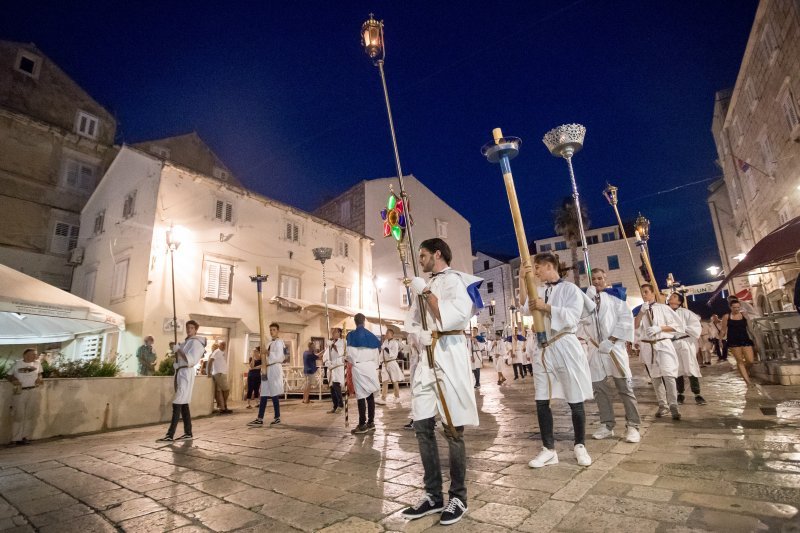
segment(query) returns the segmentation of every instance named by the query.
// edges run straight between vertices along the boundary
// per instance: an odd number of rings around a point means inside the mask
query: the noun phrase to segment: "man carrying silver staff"
[[[685,376],[689,377],[690,388],[695,397],[695,403],[699,405],[705,405],[706,401],[701,395],[699,378],[702,377],[697,358],[698,342],[702,333],[702,327],[699,316],[683,306],[685,297],[679,293],[673,293],[669,296],[668,303],[669,307],[679,316],[683,330],[682,334],[674,336],[672,341],[678,356],[679,373],[676,383],[678,404],[684,404]]]
[[[412,381],[412,413],[424,471],[425,496],[415,505],[401,512],[406,518],[415,519],[431,514],[442,513],[440,524],[447,525],[457,522],[467,513],[466,464],[466,450],[463,435],[465,425],[479,425],[468,343],[463,331],[469,328],[471,318],[482,305],[478,289],[483,280],[449,268],[453,255],[446,242],[438,238],[424,240],[419,247],[419,263],[425,273],[431,273],[430,281],[417,277],[410,281],[410,290],[424,299],[429,331],[421,328],[414,331],[423,346],[432,346],[435,369],[427,357],[421,357]],[[444,431],[449,449],[450,474],[449,503],[445,506],[442,491],[442,478],[438,448],[434,431],[437,412],[452,432]],[[416,300],[411,310],[412,324],[422,324],[421,312]]]
[[[323,364],[328,369],[328,373],[330,384],[331,398],[333,406],[329,414],[336,414],[345,407],[342,394],[342,386],[345,382],[345,352],[344,341],[341,337],[342,333],[342,328],[331,328],[331,338],[326,347],[323,357]]]
[[[592,285],[587,290],[587,295],[594,300],[596,308],[594,314],[583,322],[583,335],[589,345],[589,363],[595,400],[598,406],[601,424],[599,429],[593,434],[593,438],[600,440],[614,436],[615,419],[608,377],[612,378],[624,406],[626,423],[625,441],[636,444],[641,438],[638,430],[641,422],[636,398],[633,389],[632,376],[625,342],[634,342],[634,318],[625,302],[625,289],[621,287],[607,287],[606,273],[603,269],[595,268],[592,272],[591,279]]]
[[[377,403],[385,404],[387,398],[389,382],[392,383],[395,400],[399,400],[399,382],[403,380],[403,374],[397,361],[398,356],[400,352],[400,345],[399,341],[395,339],[393,330],[387,328],[385,338],[381,344],[380,353],[380,361],[382,362],[381,375],[381,402]]]
[[[571,409],[574,432],[574,452],[579,466],[590,466],[592,461],[585,447],[585,418],[584,401],[593,398],[589,365],[583,348],[576,334],[583,318],[594,311],[595,304],[574,284],[559,277],[558,260],[553,253],[538,253],[533,258],[533,269],[535,274],[546,286],[544,297],[528,301],[525,283],[520,282],[520,301],[526,301],[526,308],[532,311],[540,311],[544,314],[545,330],[547,341],[543,343],[541,355],[533,364],[537,416],[543,443],[542,451],[527,464],[532,468],[540,468],[559,463],[554,441],[553,418],[550,404],[551,398],[564,398]],[[521,271],[522,281],[526,273]]]
[[[673,420],[681,420],[681,415],[678,408],[676,379],[679,373],[678,355],[671,340],[675,333],[683,334],[680,317],[667,305],[656,302],[656,293],[651,284],[643,284],[640,289],[644,301],[636,317],[637,336],[640,347],[640,356],[644,362],[652,381],[659,407],[655,415],[658,419],[671,412]]]

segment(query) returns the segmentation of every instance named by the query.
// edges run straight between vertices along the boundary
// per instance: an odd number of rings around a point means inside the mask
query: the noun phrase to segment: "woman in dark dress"
[[[733,354],[736,360],[738,369],[742,377],[748,386],[752,385],[748,370],[754,361],[753,342],[749,334],[748,329],[747,317],[741,308],[741,303],[737,300],[730,301],[731,312],[723,317],[722,322],[722,337],[727,339],[727,345],[729,354]]]
[[[247,378],[247,408],[252,408],[251,400],[258,400],[260,396],[261,374],[260,376],[261,359],[260,346],[254,349],[249,360],[249,368]]]

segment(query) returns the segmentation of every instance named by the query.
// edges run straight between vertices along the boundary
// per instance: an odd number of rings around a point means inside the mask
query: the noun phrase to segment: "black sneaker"
[[[442,513],[440,521],[440,525],[448,525],[453,524],[461,520],[467,511],[467,507],[458,497],[451,497],[446,507]]]
[[[188,441],[193,440],[193,436],[190,434],[185,434],[173,440],[178,441]]]
[[[412,419],[410,422],[403,426],[404,429],[413,430],[414,428],[414,424]]]
[[[681,415],[678,409],[677,405],[671,405],[670,408],[671,415],[673,420],[681,420]]]
[[[367,426],[367,432],[372,433],[374,433],[376,429],[374,423],[368,423]]]
[[[166,443],[172,442],[174,441],[173,437],[169,435],[167,435],[163,437],[156,440],[156,442],[168,442]]]
[[[696,395],[695,398],[696,404],[699,405],[706,405],[707,402],[706,401],[701,395]]]
[[[417,504],[402,511],[402,516],[410,520],[418,519],[431,514],[440,513],[444,510],[444,505],[443,501],[436,501],[430,494],[426,494]]]
[[[281,423],[281,422],[280,418],[275,418],[271,423],[270,421],[270,425],[277,425]]]
[[[351,434],[363,434],[367,433],[369,427],[365,424],[360,424],[351,430]]]
[[[682,394],[678,394],[677,397],[678,404],[683,404],[685,399],[684,395]]]
[[[252,421],[247,424],[249,426],[263,426],[263,420],[258,418]]]

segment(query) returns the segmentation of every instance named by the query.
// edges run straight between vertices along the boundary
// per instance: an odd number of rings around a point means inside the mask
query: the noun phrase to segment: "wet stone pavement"
[[[421,496],[422,469],[413,432],[401,428],[407,421],[409,393],[403,389],[400,403],[378,408],[375,435],[353,437],[345,427],[343,415],[330,415],[327,400],[303,406],[297,399],[284,403],[280,427],[246,428],[255,413],[237,405],[233,415],[196,420],[194,442],[166,445],[153,442],[165,432],[162,425],[35,443],[31,446],[0,449],[0,530],[56,532],[133,531],[265,531],[379,532],[442,529],[435,515],[407,523],[399,512]],[[655,399],[640,364],[633,363],[643,422],[641,444],[627,444],[617,437],[601,441],[589,439],[586,445],[594,461],[590,468],[577,467],[572,449],[569,411],[565,402],[553,401],[560,464],[533,471],[526,464],[539,450],[531,379],[510,381],[498,388],[487,364],[478,398],[481,426],[467,429],[469,513],[454,529],[464,532],[541,531],[687,532],[692,531],[800,531],[800,387],[762,386],[748,391],[727,362],[704,369],[702,384],[707,406],[684,405],[683,420],[654,419]],[[594,432],[598,422],[596,404],[587,401],[588,435]],[[440,445],[445,466],[447,449],[442,437]],[[351,428],[355,420],[355,402],[351,400]],[[620,421],[623,405],[615,404]]]

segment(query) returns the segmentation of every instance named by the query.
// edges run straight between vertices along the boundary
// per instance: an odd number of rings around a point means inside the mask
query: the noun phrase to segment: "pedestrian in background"
[[[23,358],[16,361],[9,371],[8,379],[14,386],[14,391],[12,399],[12,412],[13,416],[12,429],[12,444],[25,445],[30,444],[28,437],[31,433],[35,417],[38,411],[38,405],[41,397],[37,388],[43,385],[42,370],[37,351],[32,348],[27,348],[23,353]]]
[[[215,388],[215,396],[219,414],[229,414],[233,411],[227,408],[227,400],[229,396],[230,390],[228,379],[228,362],[226,350],[227,345],[225,341],[221,341],[211,355],[209,361],[211,373]]]
[[[247,393],[246,397],[248,409],[252,408],[251,400],[256,400],[260,397],[261,375],[260,366],[261,368],[261,349],[258,345],[253,351],[249,359],[248,364],[249,368],[247,376]]]
[[[311,387],[317,385],[317,371],[318,373],[317,361],[320,357],[320,352],[316,350],[316,347],[313,341],[308,342],[307,349],[303,354],[304,373],[305,381],[303,393],[303,404],[310,404],[311,401],[309,397]]]
[[[136,356],[138,361],[139,369],[139,375],[144,376],[150,376],[154,374],[154,372],[156,361],[156,354],[153,348],[154,339],[151,335],[144,338],[144,344],[138,348]]]

